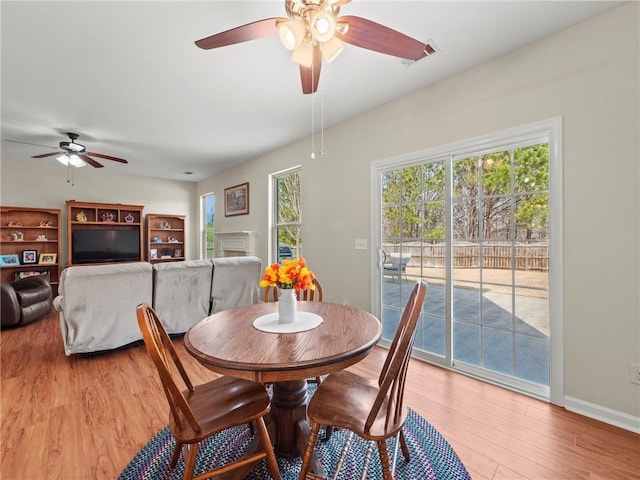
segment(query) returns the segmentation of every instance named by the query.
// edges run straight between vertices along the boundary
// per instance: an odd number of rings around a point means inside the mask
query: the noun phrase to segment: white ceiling
[[[2,126],[1,158],[41,164],[56,158],[33,159],[29,156],[51,152],[69,131],[80,133],[79,141],[91,151],[129,159],[128,166],[102,160],[107,171],[195,182],[310,134],[312,97],[302,94],[297,64],[292,62],[276,36],[208,51],[195,47],[194,41],[212,34],[267,17],[285,16],[284,1],[195,1],[13,2],[1,1],[1,92]],[[349,45],[333,63],[323,66],[315,110],[319,127],[320,95],[324,98],[324,122],[325,128],[553,33],[613,7],[621,2],[573,1],[529,2],[393,1],[354,0],[341,8],[341,14],[365,17],[423,41],[431,39],[438,52],[410,66],[398,59]]]

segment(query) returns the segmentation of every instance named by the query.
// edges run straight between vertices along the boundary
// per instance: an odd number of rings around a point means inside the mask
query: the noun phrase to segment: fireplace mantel
[[[246,256],[255,256],[255,241],[256,231],[238,231],[236,232],[214,232],[215,246],[215,257]]]

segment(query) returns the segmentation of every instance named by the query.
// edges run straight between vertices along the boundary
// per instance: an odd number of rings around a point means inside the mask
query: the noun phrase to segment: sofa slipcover
[[[187,261],[160,263],[154,264],[153,297],[153,307],[168,334],[184,333],[193,325],[210,314],[211,291],[213,264],[211,260],[191,260]]]
[[[212,303],[210,313],[212,314],[232,308],[258,303],[259,299],[259,282],[262,275],[262,260],[252,255],[242,257],[221,257],[213,259],[213,278],[211,294]]]
[[[72,266],[63,269],[59,285],[59,294],[54,300],[54,306],[59,312],[62,336],[66,355],[114,349],[142,339],[136,317],[136,307],[142,302],[152,303],[153,266],[146,262],[136,262],[108,265]]]
[[[60,295],[54,299],[54,306],[60,315],[61,330],[66,355],[114,349],[143,339],[136,320],[136,307],[143,302],[152,304],[168,333],[175,334],[184,333],[193,325],[210,314],[234,307],[257,303],[259,299],[259,283],[262,272],[262,261],[257,257],[228,257],[211,260],[192,260],[151,264],[146,262],[138,262],[107,265],[77,266],[68,267],[62,272],[59,288]]]

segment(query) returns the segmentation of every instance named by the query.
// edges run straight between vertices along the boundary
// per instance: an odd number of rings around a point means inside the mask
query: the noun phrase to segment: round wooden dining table
[[[331,303],[299,301],[296,308],[304,316],[310,315],[322,322],[317,327],[291,333],[274,333],[260,330],[254,326],[254,322],[277,314],[277,302],[255,304],[231,309],[214,314],[202,320],[189,329],[184,338],[184,343],[188,352],[207,368],[221,374],[263,383],[273,383],[272,408],[266,423],[277,454],[290,458],[303,455],[306,446],[310,429],[306,419],[307,391],[307,379],[321,376],[350,366],[365,358],[381,337],[382,323],[373,315],[356,307]],[[315,458],[311,469],[317,473],[322,473],[322,467]]]

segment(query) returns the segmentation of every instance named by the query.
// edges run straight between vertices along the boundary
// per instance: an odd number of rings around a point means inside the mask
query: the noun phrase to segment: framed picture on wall
[[[224,189],[225,211],[225,216],[231,216],[247,214],[249,213],[249,182]]]

